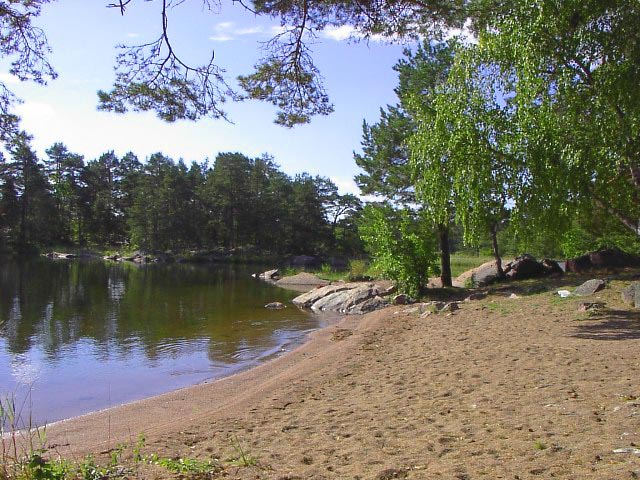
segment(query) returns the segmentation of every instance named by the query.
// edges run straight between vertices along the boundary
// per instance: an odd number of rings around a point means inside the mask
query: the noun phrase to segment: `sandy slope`
[[[618,448],[640,448],[640,313],[629,311],[619,298],[623,282],[615,281],[596,297],[608,305],[596,315],[576,310],[583,299],[554,297],[550,291],[509,299],[504,291],[481,301],[464,304],[455,314],[434,314],[424,318],[400,312],[403,307],[394,307],[362,317],[350,317],[338,325],[317,333],[312,341],[289,355],[245,373],[211,384],[194,387],[49,427],[48,435],[56,450],[66,456],[106,450],[118,441],[134,439],[140,431],[147,436],[147,451],[169,456],[222,460],[225,478],[256,479],[383,479],[388,478],[499,479],[559,478],[564,479],[640,479],[640,455],[612,452]],[[257,467],[235,467],[223,462],[238,454],[232,444],[238,443],[259,462]],[[153,467],[139,472],[146,478],[172,477],[167,471]],[[567,278],[552,287],[579,282]]]

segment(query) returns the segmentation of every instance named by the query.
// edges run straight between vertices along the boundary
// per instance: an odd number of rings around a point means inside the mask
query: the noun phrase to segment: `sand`
[[[219,461],[222,470],[216,478],[249,479],[479,479],[524,479],[543,478],[580,479],[640,479],[640,455],[632,452],[640,446],[640,314],[623,304],[619,293],[628,282],[612,281],[608,288],[592,297],[560,299],[551,292],[580,283],[584,278],[571,277],[545,284],[546,292],[525,294],[535,283],[499,291],[482,300],[462,304],[458,312],[421,317],[396,306],[361,317],[348,317],[338,324],[316,333],[306,345],[263,366],[214,383],[197,386],[50,426],[47,433],[53,452],[76,459],[89,452],[104,453],[120,441],[134,442],[140,432],[147,436],[144,452],[169,457]],[[164,468],[144,466],[137,473],[144,478],[179,478]],[[244,466],[227,461],[238,456],[238,444],[258,465]],[[606,302],[605,309],[581,313],[577,307],[584,301]],[[507,298],[515,290],[519,298]]]

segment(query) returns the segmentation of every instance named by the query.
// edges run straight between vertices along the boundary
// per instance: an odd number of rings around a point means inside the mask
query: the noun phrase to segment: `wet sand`
[[[560,299],[551,292],[564,285],[574,286],[581,279],[562,279],[545,292],[508,298],[510,291],[501,291],[483,300],[461,304],[461,309],[451,314],[433,314],[423,318],[396,306],[361,317],[348,317],[336,325],[315,333],[309,342],[289,354],[247,372],[209,384],[200,385],[50,426],[47,431],[51,450],[69,458],[107,451],[121,441],[134,443],[141,432],[147,437],[144,452],[170,457],[220,461],[223,478],[254,479],[385,479],[389,478],[442,479],[509,478],[613,479],[640,478],[640,427],[640,312],[623,305],[619,292],[628,282],[615,281],[593,297]],[[226,461],[238,455],[238,445],[257,462],[257,466],[241,467]],[[139,474],[145,478],[175,478],[173,474],[158,467],[143,467]],[[606,302],[605,308],[594,312],[577,311],[582,301]]]

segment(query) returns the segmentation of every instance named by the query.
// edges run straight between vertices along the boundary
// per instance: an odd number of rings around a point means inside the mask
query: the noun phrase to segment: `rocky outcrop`
[[[619,249],[615,248],[608,248],[595,251],[566,261],[566,271],[571,272],[578,273],[602,269],[615,269],[629,267],[635,267],[640,266],[640,257],[626,253]]]
[[[276,281],[276,285],[284,288],[302,292],[306,292],[313,288],[329,285],[331,282],[322,279],[313,274],[305,272],[302,272],[295,275],[284,277]]]
[[[339,283],[318,288],[297,297],[293,301],[293,303],[303,308],[310,308],[315,311],[330,312],[337,312],[347,314],[356,314],[365,313],[382,307],[389,303],[384,297],[389,294],[389,289],[388,285],[372,283]]]

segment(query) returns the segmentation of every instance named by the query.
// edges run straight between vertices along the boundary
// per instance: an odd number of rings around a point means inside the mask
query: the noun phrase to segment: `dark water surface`
[[[0,260],[0,392],[3,402],[9,396],[15,398],[22,416],[38,424],[48,423],[232,374],[270,359],[302,342],[308,332],[326,325],[328,319],[302,312],[290,304],[285,310],[273,311],[263,308],[266,303],[274,301],[288,302],[297,294],[251,278],[250,273],[259,268],[175,264],[140,266],[92,261],[74,261],[34,259],[26,262]]]

